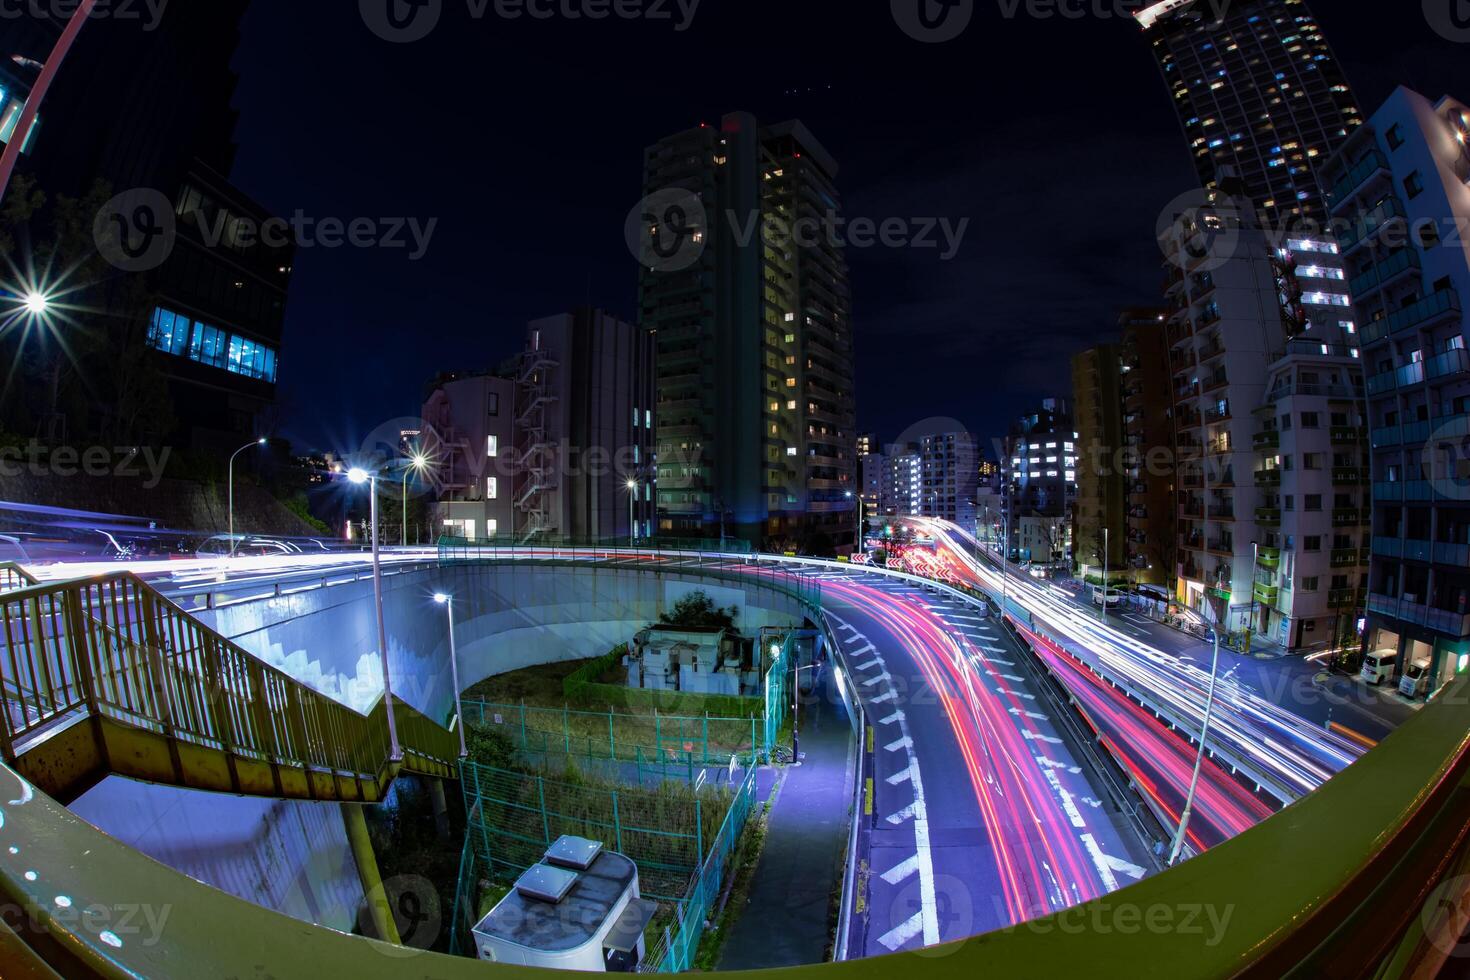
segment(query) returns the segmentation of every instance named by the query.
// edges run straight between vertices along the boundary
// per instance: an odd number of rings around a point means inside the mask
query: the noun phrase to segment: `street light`
[[[234,527],[234,481],[233,477],[235,460],[240,454],[253,447],[262,447],[267,445],[268,440],[262,437],[244,445],[234,452],[229,460],[228,471],[228,526],[230,546],[229,553],[232,557],[236,550],[236,543]]]
[[[629,492],[630,547],[636,547],[637,534],[635,509],[639,487],[639,482],[636,477],[631,477],[626,481],[626,486]]]
[[[1191,816],[1204,757],[1215,698],[1220,650],[1220,602],[1212,602],[1216,613],[1212,624],[1213,642],[1213,653],[1210,680],[1197,755],[1185,803],[1167,864],[1172,867],[1177,861],[1182,850],[1188,824]]]
[[[461,692],[457,667],[457,653],[453,606],[453,597],[445,593],[438,593],[433,597],[436,603],[446,606],[448,621],[452,682],[455,694],[457,730],[459,734],[460,758],[467,757],[466,739],[464,729],[465,724],[462,712]]]
[[[429,462],[428,457],[421,453],[416,453],[409,460],[409,465],[405,468],[402,489],[402,505],[403,509],[402,522],[402,547],[407,548],[408,493],[407,488],[410,475],[416,472],[421,472],[427,467]]]
[[[27,292],[23,299],[23,305],[26,312],[36,317],[43,316],[49,312],[51,303],[50,297],[37,291]]]
[[[370,496],[370,518],[375,612],[390,740],[390,761],[402,761],[403,755],[397,734],[388,658],[388,649],[384,617],[379,537],[377,479],[375,475],[359,467],[354,467],[347,474],[349,481],[356,485],[368,485]]]
[[[854,550],[854,556],[863,550],[864,517],[865,503],[861,495],[856,495],[851,491],[847,491],[845,495],[847,499],[856,501],[856,511],[857,523]]]
[[[1110,592],[1108,572],[1109,542],[1110,528],[1103,527],[1104,540],[1103,559],[1103,598],[1101,614],[1101,618],[1106,621],[1108,605],[1110,598]]]

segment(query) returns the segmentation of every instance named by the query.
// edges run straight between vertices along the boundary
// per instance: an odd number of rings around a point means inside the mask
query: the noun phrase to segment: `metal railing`
[[[2,562],[0,566],[0,592],[5,592],[38,584],[39,580],[20,564],[9,562]]]
[[[458,743],[452,734],[396,699],[393,708],[406,754],[402,760],[391,759],[384,701],[366,716],[316,691],[262,661],[198,621],[130,572],[96,578],[38,585],[0,595],[0,679],[6,711],[0,729],[0,755],[50,794],[65,797],[108,773],[226,791],[299,798],[378,799],[399,766],[434,775],[453,775]],[[48,736],[88,721],[92,734],[81,744]]]

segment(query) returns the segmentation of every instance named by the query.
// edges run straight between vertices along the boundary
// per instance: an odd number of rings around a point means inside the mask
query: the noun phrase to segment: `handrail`
[[[13,562],[0,562],[0,594],[16,589],[36,585],[39,580],[21,564]]]
[[[0,756],[50,794],[67,798],[109,773],[203,788],[280,797],[378,800],[399,767],[390,761],[386,703],[382,700],[366,715],[314,690],[201,623],[135,575],[123,571],[101,577],[37,585],[0,596],[0,690],[26,693],[26,697],[8,698],[0,727]],[[434,775],[453,775],[458,743],[452,734],[395,698],[393,708],[406,747],[402,768]]]

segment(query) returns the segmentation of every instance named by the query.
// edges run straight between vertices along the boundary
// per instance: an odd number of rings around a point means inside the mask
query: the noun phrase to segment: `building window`
[[[498,531],[498,520],[492,519],[488,519],[486,522],[486,531],[487,537],[494,537]]]
[[[1311,494],[1305,496],[1305,510],[1308,512],[1321,512],[1323,497],[1319,494]]]
[[[154,349],[242,376],[275,384],[278,357],[274,349],[261,343],[162,308],[156,308],[148,330],[147,344]]]
[[[1306,536],[1304,539],[1304,550],[1307,552],[1320,552],[1322,548],[1322,538],[1319,536]]]
[[[1416,171],[1404,179],[1404,186],[1408,197],[1411,201],[1421,195],[1424,190],[1423,180],[1420,172]]]
[[[487,457],[494,458],[498,456],[498,435],[489,435],[487,438]]]
[[[1386,133],[1386,139],[1390,150],[1396,150],[1404,144],[1404,139],[1402,133],[1402,127],[1398,124],[1394,124]]]
[[[1312,412],[1304,412],[1302,415],[1301,424],[1303,429],[1315,429],[1320,428],[1320,417],[1318,413]]]
[[[488,477],[486,483],[486,500],[498,500],[498,478],[494,477]]]
[[[493,417],[499,415],[500,408],[499,403],[499,394],[493,392],[488,394],[487,403],[487,411],[489,416]]]
[[[1306,592],[1314,592],[1318,591],[1319,585],[1319,577],[1307,577],[1302,579],[1301,584],[1301,591]]]

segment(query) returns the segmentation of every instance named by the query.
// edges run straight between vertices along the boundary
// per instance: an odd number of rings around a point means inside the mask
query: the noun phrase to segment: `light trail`
[[[1209,673],[1100,622],[1097,617],[1059,599],[1047,588],[1012,574],[1003,586],[1011,602],[1031,616],[1034,624],[1052,635],[1076,659],[1120,681],[1133,693],[1147,697],[1197,725],[1202,723]],[[1217,691],[1216,715],[1210,731],[1211,742],[1269,775],[1292,799],[1311,792],[1362,755],[1364,748],[1333,732],[1326,731],[1244,689],[1231,679],[1222,678]],[[969,583],[999,596],[1003,587],[1001,574],[975,558],[976,539],[951,523],[916,518],[909,521],[932,534],[965,571]]]

